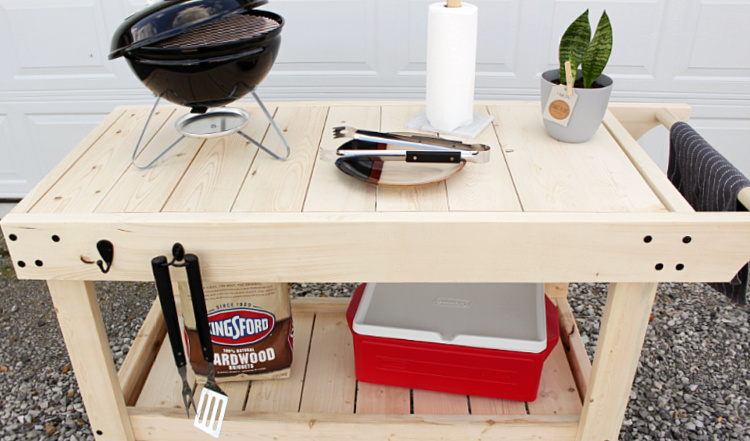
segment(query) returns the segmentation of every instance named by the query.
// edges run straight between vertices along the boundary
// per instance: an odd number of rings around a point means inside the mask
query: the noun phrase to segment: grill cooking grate
[[[207,46],[238,41],[257,37],[274,30],[280,26],[278,22],[268,17],[256,15],[238,14],[191,30],[168,39],[154,45],[154,47],[167,48],[186,48]]]

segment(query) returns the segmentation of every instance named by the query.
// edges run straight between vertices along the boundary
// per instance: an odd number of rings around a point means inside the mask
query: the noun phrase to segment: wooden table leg
[[[98,440],[133,441],[134,437],[108,341],[94,287],[92,282],[51,280],[47,282],[62,332],[93,432]]]
[[[657,283],[614,283],[610,285],[589,383],[576,438],[577,441],[617,441],[636,371],[658,285]]]

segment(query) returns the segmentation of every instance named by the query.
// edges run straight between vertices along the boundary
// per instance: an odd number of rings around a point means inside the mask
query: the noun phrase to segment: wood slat
[[[67,154],[34,188],[13,208],[12,212],[17,213],[24,213],[31,209],[49,190],[97,141],[101,137],[112,128],[127,111],[126,107],[122,106],[112,111]]]
[[[478,164],[469,162],[460,173],[446,181],[450,211],[521,211],[521,206],[504,155],[501,143],[491,125],[481,132],[478,137],[463,141],[470,144],[477,143],[486,145],[490,147],[490,163]],[[475,113],[488,114],[489,110],[486,105],[475,105]],[[500,124],[494,120],[492,124]]]
[[[340,314],[321,313],[316,315],[314,332],[312,338],[305,383],[300,410],[302,412],[345,413],[353,413],[355,401],[356,387],[352,338],[345,317]]]
[[[583,342],[572,310],[567,300],[562,298],[555,299],[559,311],[560,327],[560,336],[561,342],[564,348],[579,392],[579,396],[583,399],[587,391],[591,368],[591,362],[589,358]]]
[[[302,209],[321,138],[328,107],[307,107],[279,106],[274,118],[277,125],[282,129],[291,148],[291,155],[284,161],[279,161],[264,153],[257,156],[241,189],[232,210],[236,212],[259,211],[287,211],[296,212]],[[277,152],[283,151],[280,140],[273,130],[262,141],[271,150]]]
[[[580,415],[582,406],[575,381],[572,375],[564,349],[560,341],[544,363],[537,399],[528,403],[529,414],[542,415]]]
[[[241,411],[245,404],[250,384],[248,381],[232,381],[234,382],[224,383],[219,386],[228,397],[227,409]]]
[[[282,441],[313,440],[322,441],[350,440],[354,441],[393,440],[423,441],[454,440],[574,441],[578,420],[578,416],[532,416],[502,415],[491,417],[483,415],[404,415],[292,414],[263,414],[249,415],[245,413],[227,412],[222,429],[222,439],[246,439],[250,436],[259,439],[272,439]],[[129,412],[136,438],[169,441],[200,441],[208,439],[206,435],[198,430],[176,410],[129,408]]]
[[[630,159],[636,168],[648,183],[667,209],[671,211],[691,212],[695,210],[672,184],[660,168],[643,149],[629,134],[623,125],[608,111],[604,118],[604,123],[611,134],[619,143],[624,152]],[[663,147],[667,149],[668,145]]]
[[[90,213],[96,208],[118,179],[129,168],[132,154],[147,118],[150,110],[141,108],[137,110],[128,110],[112,129],[107,131],[55,184],[32,209],[31,212],[56,213]],[[146,146],[174,111],[174,106],[156,110],[143,138],[141,146]]]
[[[394,187],[377,186],[377,211],[448,211],[448,202],[445,181],[437,183],[417,186]],[[406,132],[405,125],[423,109],[422,105],[411,105],[409,106],[383,106],[382,111],[381,130],[385,132]]]
[[[305,375],[314,319],[314,312],[298,312],[293,306],[294,343],[293,360],[289,379],[279,380],[258,380],[251,383],[245,408],[246,412],[295,412],[299,410],[302,391],[305,379]]]
[[[681,120],[686,121],[689,119],[691,111],[690,105],[684,104],[677,104],[673,103],[665,104],[635,103],[609,103],[609,110],[626,129],[630,136],[636,140],[653,128],[661,124],[656,115],[661,109],[668,109]]]
[[[453,394],[416,389],[413,389],[413,404],[414,414],[419,415],[469,415],[468,399],[466,395]]]
[[[604,127],[600,127],[592,139],[586,142],[573,144],[558,142],[547,135],[544,129],[538,103],[527,103],[514,105],[492,105],[488,108],[495,119],[498,138],[502,140],[505,155],[521,201],[525,211],[612,212],[645,211],[665,211],[664,207]]]
[[[302,313],[336,313],[345,314],[350,302],[350,298],[332,297],[320,298],[322,297],[295,297],[291,299],[294,317]]]
[[[399,414],[410,414],[411,410],[411,390],[406,388],[368,383],[359,381],[357,384],[357,400],[356,413],[361,414],[386,414],[390,415]]]
[[[304,211],[375,211],[376,187],[372,185],[349,176],[338,170],[334,163],[321,160],[318,154],[304,205]],[[329,110],[321,139],[320,148],[330,151],[334,151],[349,139],[343,138],[334,139],[332,135],[332,128],[338,126],[351,126],[357,128],[372,130],[379,130],[380,122],[380,106],[332,106]]]
[[[253,162],[257,156],[259,149],[239,134],[208,139],[195,157],[184,176],[165,205],[162,211],[175,212],[225,212],[230,210],[246,177]],[[244,109],[251,115],[248,125],[243,128],[243,132],[257,140],[262,140],[270,125],[266,117],[258,107],[248,107]],[[276,107],[271,107],[269,111],[274,112]]]
[[[683,282],[730,279],[750,258],[750,217],[745,213],[492,213],[430,212],[418,213],[255,213],[251,217],[238,213],[188,213],[65,215],[8,214],[2,221],[3,233],[17,235],[17,240],[7,242],[19,278],[99,280],[153,280],[149,260],[172,249],[175,239],[172,232],[179,231],[181,243],[200,254],[206,281],[284,282],[360,282],[367,279],[382,282],[551,282],[574,280],[589,282],[631,282],[641,280]],[[111,239],[116,249],[113,269],[104,275],[94,263],[98,257],[96,243],[103,238]],[[527,249],[544,249],[544,253],[528,253]],[[58,243],[49,239],[55,234],[61,239]],[[683,243],[684,236],[691,236],[691,243]],[[646,235],[655,239],[645,243]],[[32,264],[39,259],[43,266]]]
[[[105,213],[128,212],[159,212],[172,193],[203,144],[203,140],[185,137],[148,170],[139,170],[131,164],[101,202],[96,208],[95,212]],[[176,120],[185,114],[184,110],[174,112],[150,143],[143,148],[136,161],[139,166],[144,166],[148,164],[181,136],[174,126]],[[121,148],[125,149],[124,144]]]
[[[525,415],[527,414],[525,402],[490,398],[484,397],[470,396],[469,401],[472,415]]]

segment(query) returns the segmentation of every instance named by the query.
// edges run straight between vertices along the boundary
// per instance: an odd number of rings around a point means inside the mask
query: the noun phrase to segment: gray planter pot
[[[578,97],[567,127],[545,119],[544,124],[549,136],[564,142],[575,143],[587,141],[593,136],[599,127],[606,112],[614,81],[606,75],[601,75],[596,81],[605,87],[590,89],[575,88],[575,93]],[[551,82],[559,79],[559,71],[556,69],[543,72],[541,82],[541,91],[542,111],[546,108],[551,89],[557,84]],[[581,78],[582,74],[578,69],[577,78]]]

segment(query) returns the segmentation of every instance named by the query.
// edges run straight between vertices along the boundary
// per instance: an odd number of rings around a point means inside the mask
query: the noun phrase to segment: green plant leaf
[[[559,76],[561,84],[565,84],[565,71],[564,67],[565,61],[571,60],[571,69],[575,77],[575,73],[582,60],[591,39],[591,31],[587,9],[584,13],[579,16],[566,30],[561,39],[559,49],[559,54],[560,72]]]
[[[592,84],[602,73],[608,62],[611,53],[613,41],[611,24],[605,10],[599,21],[593,38],[582,58],[582,67],[584,88],[591,88]]]

